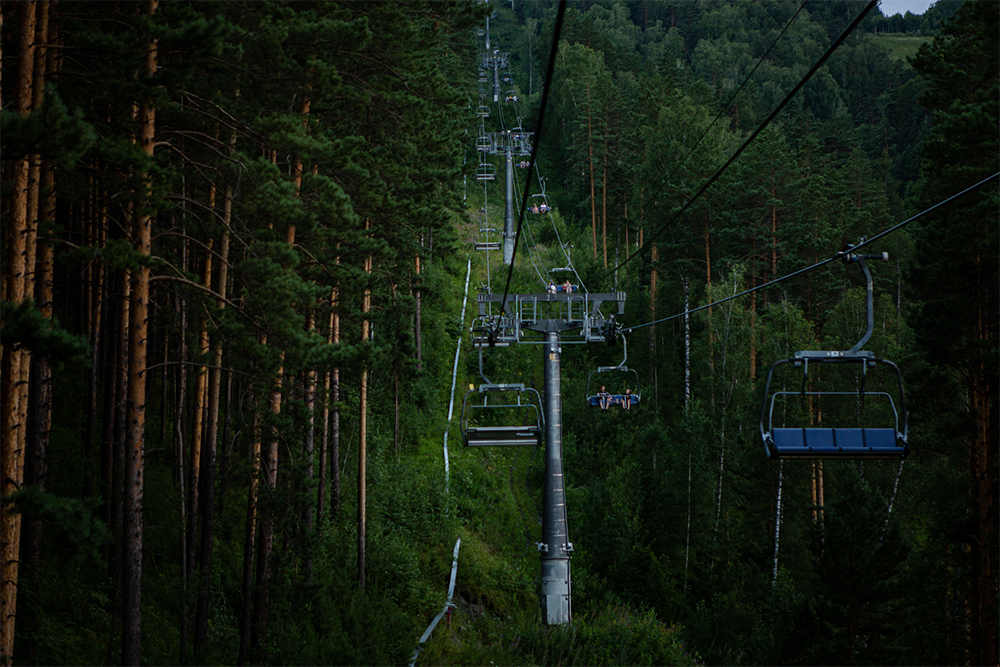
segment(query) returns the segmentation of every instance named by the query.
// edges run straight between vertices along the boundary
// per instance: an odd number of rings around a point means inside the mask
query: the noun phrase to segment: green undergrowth
[[[585,615],[577,615],[571,624],[563,626],[543,626],[538,613],[524,612],[514,616],[502,617],[460,608],[454,613],[450,624],[442,624],[421,654],[418,664],[507,665],[702,665],[697,655],[688,651],[682,642],[679,628],[661,623],[651,611],[643,611],[617,604],[610,604]]]

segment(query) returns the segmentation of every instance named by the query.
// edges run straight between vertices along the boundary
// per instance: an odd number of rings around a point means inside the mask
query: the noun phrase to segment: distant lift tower
[[[570,562],[573,546],[569,539],[562,460],[561,371],[561,344],[584,343],[608,340],[608,333],[616,326],[615,317],[624,313],[625,293],[568,293],[559,291],[555,293],[509,295],[483,294],[478,295],[479,315],[472,327],[473,345],[479,348],[508,346],[516,342],[539,343],[535,337],[521,339],[528,331],[540,333],[543,355],[545,472],[541,542],[537,544],[541,559],[541,602],[544,622],[549,625],[568,624],[572,619]],[[509,441],[470,441],[467,436],[466,445],[509,444]],[[607,316],[601,312],[603,305],[617,303],[617,313]]]
[[[478,140],[482,144],[477,144],[477,148],[486,153],[502,156],[505,160],[505,211],[503,237],[503,259],[505,265],[510,265],[513,259],[515,239],[514,220],[514,157],[531,159],[531,140],[533,133],[524,131],[518,127],[504,132],[487,133]]]
[[[496,49],[490,50],[489,46],[487,41],[487,50],[483,57],[480,67],[484,70],[493,70],[493,103],[499,102],[500,96],[500,79],[499,74],[500,70],[506,70],[509,65],[509,53],[501,53]]]

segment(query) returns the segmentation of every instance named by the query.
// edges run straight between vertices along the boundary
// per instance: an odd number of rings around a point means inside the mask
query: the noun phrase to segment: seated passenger
[[[600,407],[601,407],[602,411],[607,412],[610,403],[611,396],[606,390],[605,386],[602,385],[597,395]]]

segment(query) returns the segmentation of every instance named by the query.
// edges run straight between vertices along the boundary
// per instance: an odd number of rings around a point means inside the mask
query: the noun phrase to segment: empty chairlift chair
[[[501,250],[500,231],[490,228],[481,228],[479,231],[479,240],[474,243],[475,250],[497,251]]]
[[[759,428],[768,457],[839,458],[901,458],[908,454],[906,405],[901,372],[896,364],[861,349],[873,332],[873,302],[872,279],[865,259],[887,259],[887,254],[868,256],[848,252],[843,255],[844,262],[855,262],[860,265],[866,278],[867,332],[850,350],[797,351],[792,358],[779,360],[772,365],[766,379]],[[799,390],[771,390],[776,370],[785,366],[802,371]],[[812,425],[810,414],[822,414],[823,425]],[[788,380],[788,373],[779,373],[783,380]],[[793,373],[791,378],[798,385],[798,379]]]
[[[521,384],[483,384],[468,391],[463,401],[461,424],[464,444],[471,447],[492,446],[537,446],[542,444],[544,428],[540,410],[540,396],[536,390]]]
[[[492,163],[484,162],[478,164],[476,174],[477,181],[490,181],[495,179],[496,172],[495,167]]]

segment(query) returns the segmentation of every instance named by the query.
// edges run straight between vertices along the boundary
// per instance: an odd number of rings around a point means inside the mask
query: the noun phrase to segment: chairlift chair
[[[521,384],[496,384],[488,383],[468,390],[463,400],[461,427],[465,446],[537,446],[542,444],[544,432],[542,414],[539,408],[541,401],[539,393],[534,389]],[[490,396],[498,398],[497,402],[489,402]],[[514,394],[516,399],[503,398]]]
[[[869,340],[873,330],[873,299],[872,278],[865,259],[888,259],[888,255],[860,255],[847,251],[843,256],[844,262],[858,262],[865,276],[867,295],[867,331],[858,343],[847,351],[799,351],[791,358],[778,360],[770,368],[766,378],[759,427],[767,455],[771,458],[795,457],[808,458],[904,458],[908,452],[908,426],[902,375],[897,365],[860,348]],[[776,405],[788,406],[783,397],[797,397],[803,402],[818,400],[829,406],[852,402],[855,424],[817,427],[808,425],[778,426],[781,420],[775,409]],[[853,391],[826,389],[817,390],[808,387],[810,365],[823,368],[830,367],[853,369],[859,374],[858,389]],[[802,370],[801,388],[797,391],[778,390],[770,392],[775,370],[785,365]],[[866,389],[866,382],[872,380],[868,372],[880,366],[891,368],[889,384],[896,386],[897,404],[892,392]],[[826,421],[838,420],[838,416],[829,417],[835,410],[823,410]],[[876,426],[869,425],[872,418],[878,421]],[[877,409],[864,409],[873,403]]]
[[[474,248],[477,250],[501,250],[501,241],[492,239],[500,237],[500,231],[492,228],[481,228],[479,231],[481,240],[474,243]]]
[[[470,331],[471,335],[471,340],[473,347],[481,349],[485,347],[508,347],[519,339],[519,329],[517,320],[512,318],[503,316],[499,317],[488,315],[474,318]]]
[[[547,201],[547,196],[543,193],[537,194],[530,195],[530,199],[537,199],[541,201],[533,201],[531,206],[527,209],[533,213],[544,213],[551,212],[552,208]]]
[[[477,167],[476,176],[477,180],[482,181],[495,180],[495,176],[496,172],[495,167],[492,163],[485,163],[480,163]]]
[[[587,402],[589,407],[607,409],[611,407],[623,407],[627,400],[630,408],[637,405],[641,402],[641,388],[637,371],[624,365],[627,358],[627,341],[622,337],[624,357],[621,363],[615,366],[602,366],[591,372],[588,377],[587,388]],[[612,389],[622,389],[622,391],[610,391],[607,396],[602,396],[598,391],[592,391],[592,387],[606,386],[609,382],[604,377],[617,377],[612,384]],[[627,391],[633,387],[635,391]],[[609,337],[609,341],[614,339]]]
[[[563,244],[562,249],[565,255],[567,262],[567,266],[557,267],[547,270],[551,281],[551,276],[555,276],[556,280],[552,280],[556,287],[556,292],[564,292],[563,283],[575,278],[579,283],[579,276],[575,268],[572,264],[569,251],[573,247],[569,244]],[[580,288],[578,284],[570,283],[573,293],[579,292]]]

